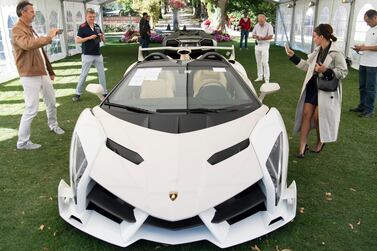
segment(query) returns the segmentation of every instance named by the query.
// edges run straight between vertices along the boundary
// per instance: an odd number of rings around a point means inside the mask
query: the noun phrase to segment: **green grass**
[[[294,250],[377,250],[377,174],[376,144],[377,140],[377,118],[362,119],[347,110],[358,103],[358,72],[352,69],[344,82],[343,107],[339,141],[328,145],[320,155],[310,154],[301,161],[294,157],[298,144],[298,137],[291,134],[295,109],[304,77],[304,73],[295,68],[287,59],[282,48],[273,46],[270,51],[271,81],[280,82],[281,91],[266,98],[264,103],[278,108],[283,115],[290,138],[291,153],[289,163],[289,181],[296,180],[298,187],[298,207],[304,207],[304,213],[298,212],[294,221],[272,233],[255,240],[233,247],[228,250],[251,250],[251,246],[257,245],[261,250],[272,250],[288,248]],[[19,151],[15,149],[19,122],[23,109],[22,88],[18,79],[0,86],[0,189],[0,250],[121,250],[116,247],[85,234],[67,224],[59,217],[57,205],[57,187],[60,179],[68,180],[69,149],[71,136],[76,120],[83,109],[98,104],[97,98],[89,94],[84,94],[82,102],[74,103],[71,100],[80,71],[80,56],[74,56],[53,64],[58,77],[54,86],[57,92],[58,118],[61,126],[66,130],[66,134],[58,136],[49,132],[44,111],[39,112],[32,125],[32,140],[43,145],[41,149],[34,151]],[[108,87],[113,87],[122,76],[126,68],[137,59],[137,46],[110,41],[108,46],[103,49]],[[168,246],[146,241],[140,241],[130,246],[128,250],[217,250],[217,247],[206,241],[176,246]],[[256,78],[256,68],[253,47],[246,51],[236,51],[238,60],[243,64],[252,80]],[[93,68],[87,82],[97,82],[97,76]],[[332,192],[332,201],[326,200],[325,192]],[[310,141],[312,145],[315,139],[313,130]],[[38,228],[44,224],[43,232]]]

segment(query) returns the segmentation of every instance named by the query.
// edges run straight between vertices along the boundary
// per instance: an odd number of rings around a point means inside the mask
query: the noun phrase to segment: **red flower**
[[[186,3],[184,1],[180,0],[169,0],[169,6],[174,9],[181,9],[185,7],[186,5]]]

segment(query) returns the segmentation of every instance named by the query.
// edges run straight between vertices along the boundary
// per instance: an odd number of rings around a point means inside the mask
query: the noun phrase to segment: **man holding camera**
[[[76,89],[76,95],[71,99],[74,101],[79,101],[81,96],[83,92],[83,86],[85,82],[87,76],[92,65],[94,64],[96,68],[98,73],[99,83],[103,89],[103,94],[105,97],[107,93],[103,57],[100,52],[100,41],[105,42],[105,38],[99,25],[95,23],[96,14],[94,10],[89,7],[86,11],[86,22],[80,25],[75,41],[77,43],[82,44],[82,67],[80,77]]]
[[[32,23],[35,17],[35,12],[32,4],[27,1],[20,1],[16,8],[16,12],[19,19],[12,30],[12,40],[16,65],[24,91],[25,108],[20,122],[17,145],[17,149],[22,149],[31,150],[41,148],[40,144],[32,143],[30,139],[31,134],[30,131],[33,118],[37,115],[39,106],[39,92],[42,93],[46,106],[48,125],[51,131],[57,134],[63,134],[64,132],[58,125],[56,113],[56,100],[52,82],[55,78],[55,74],[47,56],[42,47],[52,43],[52,40],[61,30],[55,28],[50,30],[46,36],[38,36],[32,27]]]

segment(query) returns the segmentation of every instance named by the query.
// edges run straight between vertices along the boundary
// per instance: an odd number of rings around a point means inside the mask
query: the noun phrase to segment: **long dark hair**
[[[333,34],[333,29],[331,25],[327,24],[319,24],[314,30],[315,33],[319,36],[321,36],[322,35],[325,39],[330,41],[330,40],[334,42],[338,40],[337,39]]]

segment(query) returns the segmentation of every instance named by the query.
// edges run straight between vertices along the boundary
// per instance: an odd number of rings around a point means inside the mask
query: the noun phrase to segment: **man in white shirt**
[[[257,23],[252,32],[252,37],[256,39],[255,54],[257,65],[258,78],[254,81],[262,81],[264,76],[265,83],[268,83],[270,79],[270,72],[268,60],[269,60],[269,55],[270,41],[273,36],[273,29],[272,25],[266,22],[266,16],[261,13],[258,17],[258,25]]]
[[[364,44],[354,46],[354,50],[358,52],[363,51],[360,53],[359,80],[360,102],[357,108],[350,109],[350,111],[356,112],[360,112],[359,116],[368,118],[373,117],[374,113],[375,103],[377,92],[377,10],[371,9],[365,13],[364,18],[365,22],[371,27],[367,32],[365,42]]]

